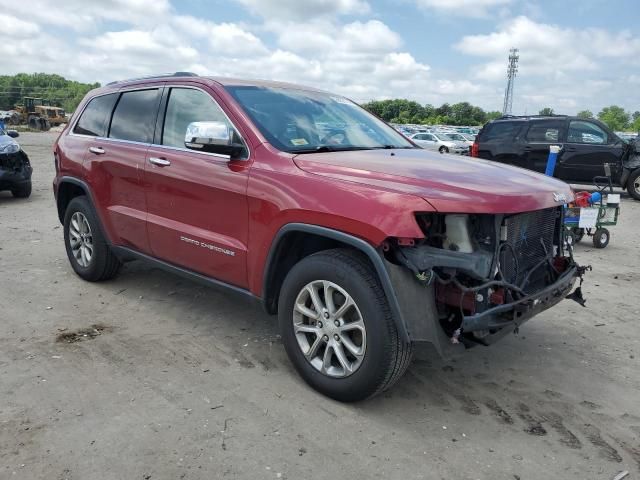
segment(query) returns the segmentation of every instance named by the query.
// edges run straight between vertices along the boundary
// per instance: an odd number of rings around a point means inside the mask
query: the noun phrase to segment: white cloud
[[[366,14],[370,12],[370,6],[366,1],[362,0],[235,0],[239,3],[243,5],[258,15],[266,19],[293,19],[307,21],[312,20],[321,16],[329,16],[350,14],[361,15]]]
[[[415,0],[416,5],[426,13],[439,13],[447,15],[454,15],[460,17],[483,17],[488,15],[489,11],[498,7],[503,7],[511,3],[511,0]]]
[[[510,47],[518,47],[521,57],[519,68],[521,76],[535,75],[548,77],[561,75],[567,72],[581,72],[594,71],[599,68],[599,58],[631,58],[640,53],[640,37],[635,37],[628,32],[613,33],[600,29],[573,30],[554,25],[536,22],[524,16],[520,16],[503,24],[498,31],[487,34],[466,36],[454,46],[458,51],[474,56],[491,58],[488,62],[475,69],[475,77],[487,80],[494,80],[504,77],[506,70],[506,61]]]
[[[25,21],[7,14],[0,13],[0,25],[4,35],[17,39],[29,38],[39,33],[40,29],[37,24],[29,21]]]
[[[105,21],[135,22],[139,24],[151,24],[162,16],[168,14],[170,10],[169,0],[102,0],[98,1],[86,0],[31,0],[11,3],[11,12],[36,23],[60,26],[79,31],[89,31],[95,28],[98,23]]]

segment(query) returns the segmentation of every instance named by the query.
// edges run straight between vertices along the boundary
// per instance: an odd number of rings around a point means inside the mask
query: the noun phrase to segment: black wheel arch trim
[[[88,184],[82,180],[72,176],[62,176],[56,184],[55,189],[56,206],[59,207],[59,192],[61,187],[64,183],[68,183],[73,184],[81,188],[89,198],[91,206],[94,210],[95,214],[95,204],[92,191]],[[58,216],[61,224],[65,223],[64,222],[64,213],[58,207]],[[97,216],[98,220],[101,221],[100,217]]]
[[[264,306],[268,309],[268,300],[266,296],[267,288],[275,274],[275,264],[274,260],[280,243],[285,235],[294,232],[309,233],[344,243],[360,251],[368,257],[376,271],[388,301],[397,327],[403,341],[407,342],[411,341],[409,334],[389,273],[386,269],[382,255],[370,244],[364,240],[344,232],[312,224],[296,223],[285,224],[278,232],[273,239],[267,258],[263,278],[262,292]]]
[[[90,206],[98,223],[98,226],[107,244],[112,245],[111,239],[109,238],[103,225],[102,219],[95,206],[94,196],[90,187],[87,183],[82,180],[72,176],[62,176],[56,184],[55,189],[56,206],[58,210],[58,214],[59,220],[62,225],[64,224],[64,216],[65,212],[61,211],[59,207],[59,191],[62,184],[67,183],[73,184],[81,188],[85,193],[88,198]]]

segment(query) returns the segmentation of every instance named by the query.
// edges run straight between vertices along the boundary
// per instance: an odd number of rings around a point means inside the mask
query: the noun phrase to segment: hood
[[[393,150],[367,150],[305,154],[296,155],[293,160],[299,168],[310,173],[334,179],[365,184],[392,191],[420,196],[432,205],[437,211],[454,213],[516,213],[558,206],[572,200],[573,194],[568,184],[535,172],[495,162],[469,157],[445,156],[422,149],[397,149]]]
[[[20,147],[18,143],[11,137],[7,135],[0,135],[0,153],[5,153],[3,149],[7,148],[7,145],[16,145],[18,151]]]
[[[0,135],[0,146],[3,146],[7,144],[17,144],[17,142],[11,137],[7,135]]]

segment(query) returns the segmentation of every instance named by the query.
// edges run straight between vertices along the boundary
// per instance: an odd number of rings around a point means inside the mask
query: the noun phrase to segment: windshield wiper
[[[401,146],[386,144],[388,145],[384,145],[373,147],[370,148],[372,149],[413,149],[417,147],[411,146]]]
[[[319,153],[328,152],[347,151],[364,150],[371,149],[371,147],[366,147],[348,146],[342,147],[338,145],[322,145],[314,148],[307,149],[293,150],[290,152],[296,154]]]

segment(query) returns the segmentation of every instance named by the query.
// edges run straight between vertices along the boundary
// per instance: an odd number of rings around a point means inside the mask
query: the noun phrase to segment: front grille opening
[[[520,286],[526,280],[527,290],[544,286],[547,269],[543,266],[530,273],[538,265],[547,257],[553,254],[558,210],[554,208],[519,214],[505,218],[502,235],[503,239],[499,252],[500,270],[504,280]]]

